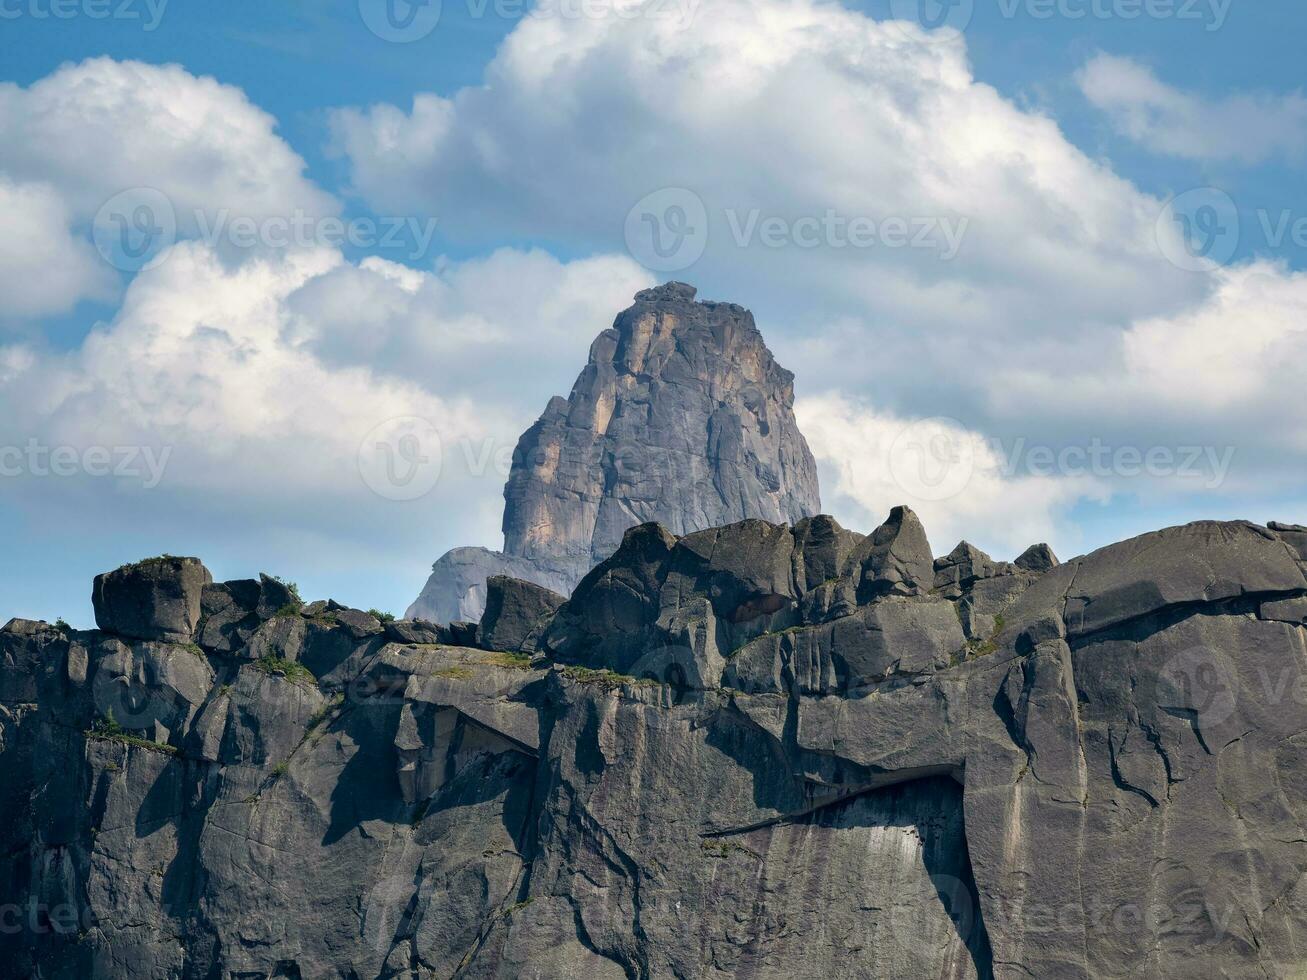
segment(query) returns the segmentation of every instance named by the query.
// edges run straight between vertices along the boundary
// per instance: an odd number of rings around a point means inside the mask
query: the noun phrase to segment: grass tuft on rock
[[[282,676],[293,682],[316,684],[317,679],[313,673],[301,663],[278,657],[266,656],[252,663],[255,668],[271,676]]]
[[[114,719],[111,709],[105,717],[96,720],[89,730],[84,733],[87,740],[113,742],[175,756],[179,753],[175,747],[162,743],[155,742],[132,734],[125,729]]]

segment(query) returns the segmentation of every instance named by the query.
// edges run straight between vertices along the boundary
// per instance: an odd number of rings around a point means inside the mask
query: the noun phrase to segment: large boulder
[[[281,614],[299,612],[300,601],[291,587],[280,580],[261,573],[259,580],[234,580],[223,583],[206,585],[203,591],[201,606],[203,618],[197,636],[197,642],[205,649],[220,653],[234,653],[249,643],[262,624]]]
[[[934,584],[934,560],[924,527],[915,513],[906,506],[892,508],[887,520],[860,545],[861,578],[858,587],[858,602],[862,603],[883,595],[913,595],[928,592]]]
[[[541,637],[542,632],[566,598],[540,586],[503,576],[496,576],[487,581],[488,595],[486,610],[479,627],[478,638],[480,645],[490,650],[511,652],[533,650]]]
[[[123,567],[95,577],[92,600],[97,625],[106,632],[129,638],[177,643],[190,643],[201,620],[203,591],[213,581],[209,572],[197,558],[161,556]]]

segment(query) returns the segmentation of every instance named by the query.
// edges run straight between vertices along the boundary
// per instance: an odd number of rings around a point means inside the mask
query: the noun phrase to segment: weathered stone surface
[[[190,643],[201,617],[201,601],[204,588],[212,582],[211,576],[198,559],[165,556],[146,560],[96,577],[92,596],[96,623],[105,631],[137,639]]]
[[[391,641],[409,645],[446,644],[452,642],[448,627],[423,620],[397,620],[383,624],[386,637]]]
[[[555,612],[567,599],[563,596],[531,583],[497,575],[487,581],[488,597],[485,613],[479,625],[478,638],[480,645],[490,650],[507,651],[526,651],[533,650]]]
[[[1060,563],[1049,545],[1042,543],[1031,546],[1014,560],[1014,564],[1021,570],[1037,573],[1042,573],[1055,567]]]
[[[929,591],[934,582],[934,560],[925,531],[918,517],[908,507],[895,507],[886,522],[861,544],[856,555],[861,564],[861,577],[858,587],[859,603],[884,595],[911,595]]]
[[[232,653],[246,646],[261,625],[279,615],[296,613],[300,607],[298,599],[288,585],[266,574],[261,574],[259,580],[237,580],[204,586],[201,603],[202,618],[195,641],[205,649],[220,653]]]
[[[1296,624],[1307,624],[1307,597],[1296,597],[1287,599],[1268,601],[1261,604],[1258,615],[1263,619]]]
[[[656,521],[678,536],[748,518],[794,523],[817,513],[820,503],[815,462],[793,418],[793,376],[775,362],[747,310],[730,303],[695,302],[695,289],[678,282],[643,291],[592,344],[589,360],[567,399],[555,397],[517,445],[505,492],[504,553],[477,548],[456,548],[436,562],[425,589],[405,615],[443,622],[478,619],[485,605],[487,578],[505,574],[568,595],[592,567],[611,556],[630,527]]]
[[[242,647],[211,649],[15,620],[0,632],[0,882],[8,908],[34,909],[35,926],[0,930],[0,975],[58,980],[484,977],[909,978],[1298,977],[1307,965],[1307,579],[1285,526],[1202,523],[1149,534],[1055,566],[1049,560],[1004,566],[966,547],[926,565],[912,515],[902,510],[868,539],[820,517],[791,527],[752,520],[679,537],[656,525],[637,526],[556,612],[544,636],[549,660],[452,644],[477,637],[474,625],[384,624],[337,604],[262,618]],[[219,590],[205,606],[211,618],[237,599]],[[122,730],[103,727],[108,706]]]
[[[935,572],[933,586],[935,591],[948,591],[958,594],[978,580],[1013,574],[1014,565],[994,560],[984,552],[964,540],[948,555],[934,562]]]
[[[747,311],[733,304],[694,302],[694,289],[674,283],[642,293],[593,344],[590,359],[567,402],[555,398],[539,422],[520,439],[505,494],[505,552],[529,557],[582,556],[593,564],[613,554],[629,526],[656,520],[678,535],[748,517],[794,522],[819,510],[815,463],[793,419],[793,376],[775,363]]]

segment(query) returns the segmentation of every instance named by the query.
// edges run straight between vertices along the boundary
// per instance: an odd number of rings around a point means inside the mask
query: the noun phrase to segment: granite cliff
[[[680,536],[654,523],[635,527],[565,600],[529,583],[495,577],[480,626],[384,621],[333,602],[300,603],[293,590],[272,578],[215,584],[197,559],[158,558],[99,577],[94,585],[97,631],[15,619],[0,634],[0,976],[54,978],[719,978],[903,978],[1300,977],[1307,963],[1307,527],[1206,522],[1158,531],[1062,564],[1042,545],[1004,563],[965,543],[936,561],[917,517],[902,507],[865,537],[821,516],[788,525],[752,520]]]
[[[637,293],[634,304],[597,337],[568,399],[552,398],[541,417],[518,441],[505,491],[503,553],[481,548],[456,548],[434,563],[432,576],[406,615],[442,622],[479,619],[485,602],[485,581],[493,575],[506,574],[567,594],[593,566],[614,553],[628,527],[655,520],[678,535],[747,518],[793,523],[820,511],[816,465],[793,416],[793,376],[777,364],[747,310],[730,303],[695,302],[695,288],[676,282]]]

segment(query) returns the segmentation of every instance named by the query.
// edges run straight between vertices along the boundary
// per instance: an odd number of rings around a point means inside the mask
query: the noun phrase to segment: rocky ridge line
[[[274,578],[213,584],[196,559],[159,558],[96,579],[101,630],[83,632],[15,619],[0,634],[0,880],[35,925],[0,933],[0,975],[57,978],[319,977],[911,977],[1296,976],[1307,959],[1307,702],[1307,527],[1208,521],[1151,533],[1060,564],[1044,545],[1003,563],[964,543],[936,561],[919,520],[902,507],[871,535],[854,534],[823,515],[788,526],[753,520],[681,536],[642,524],[566,598],[498,577],[481,627],[388,622],[328,601],[304,605]]]

